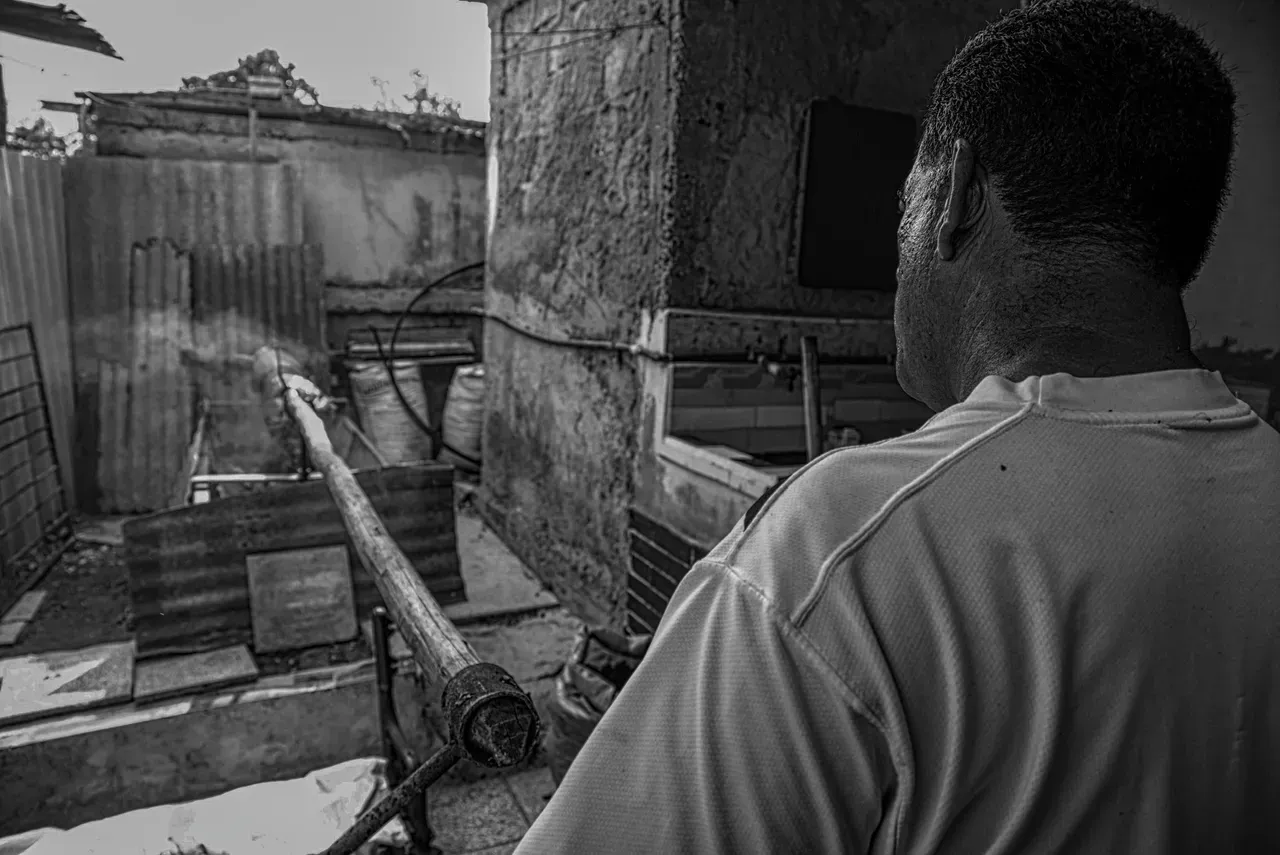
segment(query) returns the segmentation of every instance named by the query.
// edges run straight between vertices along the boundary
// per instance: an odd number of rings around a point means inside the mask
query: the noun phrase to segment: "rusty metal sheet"
[[[184,249],[213,244],[296,245],[303,243],[302,200],[296,168],[287,164],[263,164],[106,157],[70,158],[63,175],[66,212],[67,280],[69,285],[76,389],[75,470],[77,491],[82,510],[106,512],[98,476],[100,455],[116,450],[103,445],[103,434],[123,434],[123,422],[104,430],[100,420],[128,418],[120,403],[104,400],[102,384],[118,382],[116,366],[125,364],[132,347],[129,324],[131,247],[154,238],[168,238]]]
[[[14,150],[0,150],[0,328],[30,322],[35,334],[56,449],[61,465],[64,489],[71,491],[74,482],[70,462],[76,421],[72,359],[70,311],[66,286],[67,250],[62,166],[58,161],[23,155]]]
[[[219,472],[281,472],[281,449],[264,428],[259,399],[253,388],[253,374],[235,358],[268,345],[278,345],[301,360],[321,388],[328,388],[329,364],[326,346],[323,266],[323,255],[319,246],[200,245],[194,248],[194,345],[201,358],[196,374],[202,395],[213,403],[214,415],[209,445],[212,467]]]
[[[349,544],[341,518],[323,481],[273,486],[265,491],[170,510],[132,520],[124,525],[139,657],[194,653],[234,644],[252,644],[253,638],[246,556],[267,551]],[[393,537],[439,602],[445,604],[466,600],[457,551],[452,468],[437,463],[361,471],[356,476]],[[373,580],[352,549],[350,554],[358,620],[364,620],[382,600]]]
[[[181,353],[191,334],[191,297],[190,256],[170,240],[154,240],[132,247],[128,320],[122,332],[127,342],[115,359],[105,358],[100,362],[100,453],[97,466],[101,508],[110,513],[143,513],[167,508],[184,470],[184,457],[193,427],[195,399],[190,374]]]

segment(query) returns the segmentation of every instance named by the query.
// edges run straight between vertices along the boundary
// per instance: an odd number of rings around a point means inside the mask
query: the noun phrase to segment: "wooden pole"
[[[395,543],[370,501],[343,460],[335,453],[322,420],[295,388],[287,388],[284,393],[285,406],[302,433],[313,466],[322,473],[359,557],[372,576],[403,638],[418,662],[432,664],[438,677],[445,682],[466,668],[480,662],[474,651],[444,614],[407,558]]]
[[[802,341],[802,375],[806,449],[807,459],[812,460],[821,455],[823,446],[821,397],[818,348],[816,336],[803,336]]]

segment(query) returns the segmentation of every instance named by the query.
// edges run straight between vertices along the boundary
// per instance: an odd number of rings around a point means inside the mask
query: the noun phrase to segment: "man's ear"
[[[965,139],[958,139],[955,144],[949,175],[949,190],[937,231],[937,255],[944,261],[951,261],[956,255],[956,244],[966,224],[973,221],[982,203],[982,196],[975,151]]]

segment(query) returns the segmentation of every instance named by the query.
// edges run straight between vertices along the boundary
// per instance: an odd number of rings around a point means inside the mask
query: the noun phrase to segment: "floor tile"
[[[535,821],[556,789],[549,768],[543,767],[533,769],[510,776],[505,779],[525,817],[530,824]]]
[[[528,826],[514,796],[501,779],[491,779],[468,785],[433,788],[430,792],[429,808],[431,825],[436,834],[435,844],[446,853],[466,853],[516,842],[522,837]]]

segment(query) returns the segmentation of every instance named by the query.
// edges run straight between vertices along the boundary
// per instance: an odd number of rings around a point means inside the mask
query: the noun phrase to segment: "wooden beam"
[[[351,471],[334,451],[322,420],[296,389],[290,388],[284,392],[284,404],[301,431],[312,463],[323,475],[360,559],[372,576],[401,634],[418,662],[432,665],[438,678],[445,683],[465,669],[480,662],[474,651],[442,611],[409,561],[390,536],[368,497],[360,487]]]

